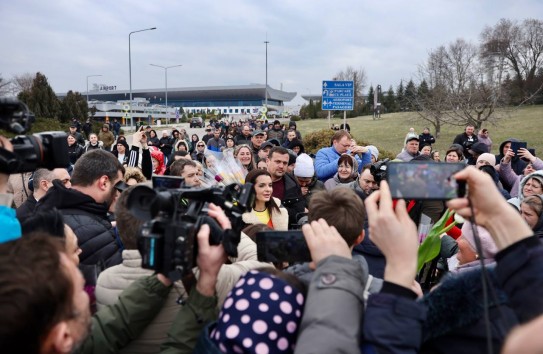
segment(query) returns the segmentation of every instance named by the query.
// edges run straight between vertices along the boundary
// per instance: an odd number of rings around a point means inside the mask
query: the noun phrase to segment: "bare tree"
[[[363,92],[366,86],[367,78],[365,70],[363,68],[355,69],[351,66],[349,66],[344,70],[339,72],[335,75],[335,79],[341,81],[345,80],[346,81],[354,81],[354,93],[355,103],[362,99]]]
[[[513,74],[514,78],[514,83],[520,90],[523,96],[518,99],[523,100],[533,96],[542,89],[541,82],[536,81],[537,70],[543,66],[543,21],[536,19],[526,19],[521,23],[507,19],[501,19],[497,24],[491,27],[487,26],[481,33],[481,55],[489,62],[498,63],[504,67],[507,72]]]
[[[13,96],[17,96],[20,92],[28,92],[31,90],[35,76],[30,73],[25,73],[20,75],[14,75],[11,80],[10,92]]]
[[[11,84],[11,82],[10,81],[6,81],[0,74],[0,96],[4,96],[8,94],[9,92],[9,87]]]
[[[430,52],[427,63],[419,67],[419,78],[427,83],[428,89],[417,95],[416,100],[413,105],[418,108],[417,112],[419,117],[433,125],[438,136],[442,124],[447,124],[463,126],[471,123],[479,129],[484,122],[493,122],[505,116],[503,93],[499,84],[488,75],[487,66],[482,63],[480,59],[478,47],[462,39],[458,39],[446,46],[442,46]],[[503,70],[503,67],[496,67],[495,71]]]

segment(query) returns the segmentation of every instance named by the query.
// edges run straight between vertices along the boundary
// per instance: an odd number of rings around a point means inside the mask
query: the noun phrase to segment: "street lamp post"
[[[131,35],[134,33],[152,30],[156,30],[156,27],[151,27],[153,28],[149,28],[130,32],[129,35],[129,75],[130,95],[130,100],[129,104],[130,110],[130,115],[131,129],[133,129],[133,122],[132,101],[132,91],[131,70]]]
[[[266,113],[267,115],[268,97],[268,90],[267,92],[268,84],[268,45],[270,42],[266,40],[267,41],[264,41],[266,48],[266,73],[265,92],[265,101]]]
[[[86,77],[86,85],[87,91],[86,89],[87,102],[87,106],[89,101],[89,96],[88,79],[91,77],[99,77],[103,75],[89,75],[87,76]]]
[[[168,112],[168,90],[167,77],[168,69],[170,68],[179,67],[183,66],[180,64],[166,67],[164,66],[153,64],[149,64],[152,66],[158,67],[164,69],[165,71],[165,100],[166,112],[166,116],[169,123]]]

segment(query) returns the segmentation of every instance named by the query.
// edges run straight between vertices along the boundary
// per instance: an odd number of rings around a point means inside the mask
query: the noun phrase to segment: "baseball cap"
[[[269,147],[270,148],[274,147],[275,145],[272,143],[268,141],[267,141],[263,143],[260,147],[261,150]]]
[[[262,135],[266,134],[261,130],[255,130],[252,134],[252,136]]]

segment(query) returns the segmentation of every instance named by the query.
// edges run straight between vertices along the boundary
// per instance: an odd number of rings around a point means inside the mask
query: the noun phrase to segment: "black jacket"
[[[307,206],[306,201],[304,197],[301,193],[301,188],[297,181],[293,175],[289,173],[285,173],[283,178],[285,185],[285,190],[283,202],[283,206],[287,209],[289,216],[289,226],[297,223],[298,219],[301,215],[297,215],[304,213],[305,209]]]
[[[84,153],[84,149],[82,145],[79,145],[77,142],[72,145],[68,145],[68,154],[70,162],[70,164],[74,165],[79,158]]]
[[[468,136],[465,132],[456,136],[453,142],[453,144],[458,144],[462,146],[463,148],[464,155],[466,155],[468,150],[474,143],[478,142],[478,138],[477,135],[473,134],[472,136],[468,137]]]
[[[79,247],[83,250],[79,257],[81,264],[88,265],[94,265],[102,263],[107,267],[113,266],[122,263],[121,251],[117,242],[115,233],[109,220],[107,215],[108,207],[105,203],[97,203],[93,198],[74,189],[68,189],[64,187],[60,181],[53,181],[53,187],[50,188],[44,198],[41,199],[37,205],[37,209],[56,207],[63,215],[65,223],[72,228],[78,239]]]
[[[419,137],[419,151],[421,150],[423,146],[428,145],[430,146],[435,143],[435,138],[430,134],[420,134]]]
[[[16,210],[16,216],[18,220],[19,220],[21,224],[26,218],[33,215],[37,202],[33,195],[30,195],[25,202],[22,203]]]

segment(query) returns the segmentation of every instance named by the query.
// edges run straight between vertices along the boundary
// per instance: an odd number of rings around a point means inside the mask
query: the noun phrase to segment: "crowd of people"
[[[396,161],[414,163],[463,163],[468,166],[454,176],[467,182],[469,196],[450,200],[392,200],[377,147],[358,145],[347,130],[335,130],[329,146],[323,146],[313,155],[307,154],[297,123],[255,121],[211,121],[202,137],[180,128],[158,132],[150,126],[142,127],[127,140],[118,122],[106,123],[96,135],[88,125],[71,124],[67,139],[70,166],[49,170],[41,168],[30,174],[9,176],[0,170],[0,223],[5,226],[0,239],[0,347],[7,352],[48,353],[371,353],[535,352],[543,343],[534,333],[543,328],[543,223],[543,161],[525,148],[512,150],[513,137],[500,144],[498,156],[491,154],[492,143],[488,130],[466,126],[442,156],[434,147],[436,140],[427,127],[418,135],[412,127],[400,144]],[[192,189],[251,183],[255,199],[241,218],[243,225],[235,257],[228,256],[223,245],[210,245],[210,226],[204,225],[198,230],[195,281],[173,281],[166,276],[143,268],[137,241],[144,221],[132,212],[130,201],[137,185],[151,186],[153,176],[181,176],[184,188]],[[313,261],[305,263],[265,262],[258,257],[258,231],[291,231],[301,229]],[[450,209],[457,214],[446,222],[457,224],[440,237],[440,252],[422,273],[417,272],[417,253],[420,243],[419,231],[425,219],[435,223]],[[206,210],[224,231],[234,228],[224,209],[210,203]],[[10,141],[0,136],[1,149],[11,151]],[[190,202],[182,197],[178,205],[185,208]]]

